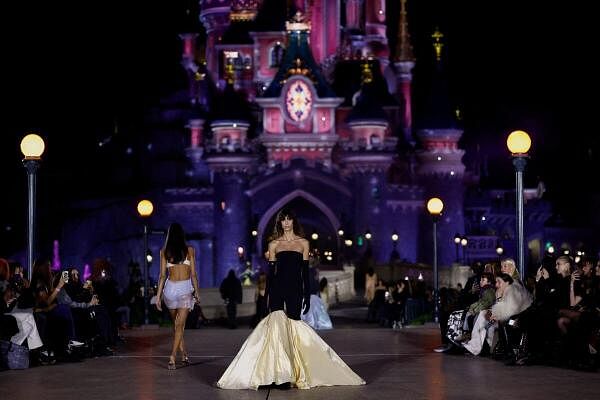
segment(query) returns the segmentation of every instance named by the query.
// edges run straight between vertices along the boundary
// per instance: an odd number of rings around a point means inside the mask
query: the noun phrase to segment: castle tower
[[[364,39],[366,47],[364,55],[378,58],[382,73],[384,72],[389,64],[389,50],[386,32],[386,0],[365,0],[365,37]]]
[[[372,236],[367,242],[368,249],[372,252],[376,260],[382,260],[386,258],[387,249],[385,239],[389,233],[385,219],[385,202],[386,173],[394,157],[394,153],[397,143],[397,138],[391,136],[388,118],[380,101],[381,97],[373,84],[373,71],[368,59],[362,65],[362,86],[355,105],[345,121],[351,132],[350,138],[341,142],[344,151],[341,157],[345,171],[351,179],[354,196],[354,212],[352,216],[354,232],[358,235],[362,235],[369,231]]]
[[[340,44],[340,6],[339,1],[321,0],[313,0],[310,12],[311,27],[310,36],[310,43],[313,55],[317,63],[321,64],[327,59],[335,55]]]
[[[406,0],[401,0],[401,6],[399,19],[398,36],[395,51],[394,64],[396,75],[396,95],[400,105],[401,115],[401,120],[400,125],[405,141],[414,147],[415,141],[412,134],[412,98],[411,94],[412,86],[412,71],[415,65],[415,60],[408,30],[408,24],[406,6]]]
[[[221,0],[217,1],[207,0],[200,0],[201,9],[200,16],[200,20],[204,26],[207,34],[206,49],[206,56],[207,70],[211,74],[214,81],[218,81],[218,57],[219,55],[216,46],[221,42],[223,34],[229,25],[231,6],[231,0]]]
[[[211,124],[212,138],[206,146],[206,162],[210,169],[214,191],[214,275],[216,284],[224,278],[230,269],[236,270],[243,267],[238,251],[238,247],[244,248],[246,255],[249,248],[250,228],[250,211],[249,200],[246,194],[248,186],[248,178],[256,166],[257,158],[251,151],[247,138],[248,130],[250,126],[250,117],[247,107],[247,103],[241,94],[235,91],[233,66],[229,63],[226,73],[226,86],[219,100],[217,114],[213,115]]]
[[[447,82],[443,74],[443,35],[437,28],[432,36],[435,59],[430,88],[424,108],[424,120],[420,121],[417,133],[422,149],[416,153],[419,164],[417,168],[417,174],[420,182],[424,187],[426,199],[434,196],[441,198],[444,203],[444,209],[443,214],[438,224],[438,263],[443,266],[449,266],[455,258],[455,252],[453,238],[456,233],[464,233],[464,220],[463,216],[464,200],[464,187],[463,180],[465,169],[462,159],[465,152],[458,148],[458,142],[464,131],[458,127],[450,98]],[[422,221],[422,238],[430,237],[432,226],[430,217],[424,215]],[[421,259],[431,261],[432,253],[431,244],[425,239],[421,251]]]

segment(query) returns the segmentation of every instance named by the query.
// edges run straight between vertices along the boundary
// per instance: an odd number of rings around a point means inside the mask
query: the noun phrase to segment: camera
[[[63,271],[62,274],[62,278],[65,283],[68,283],[69,279],[69,272],[67,271]]]

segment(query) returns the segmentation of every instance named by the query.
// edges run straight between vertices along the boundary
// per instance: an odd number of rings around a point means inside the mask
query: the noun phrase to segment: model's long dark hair
[[[169,227],[164,250],[164,254],[167,261],[174,264],[181,263],[186,259],[188,252],[188,247],[185,240],[185,235],[182,226],[178,223],[172,223]]]
[[[272,235],[272,240],[282,237],[284,232],[281,223],[286,217],[294,222],[293,223],[292,228],[295,235],[304,238],[304,231],[294,211],[289,208],[282,208],[278,213],[276,217]]]

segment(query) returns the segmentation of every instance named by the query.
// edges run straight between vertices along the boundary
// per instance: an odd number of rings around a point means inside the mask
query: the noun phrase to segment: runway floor
[[[251,330],[247,326],[232,330],[214,327],[186,331],[186,340],[193,364],[170,371],[166,369],[170,347],[171,333],[169,328],[135,329],[124,331],[126,342],[118,346],[116,354],[110,357],[87,359],[82,362],[31,368],[27,370],[0,372],[0,399],[79,399],[83,400],[112,399],[342,399],[487,399],[495,398],[546,399],[574,398],[579,400],[600,398],[600,374],[544,366],[508,367],[499,362],[486,358],[433,353],[432,349],[439,344],[438,331],[431,325],[394,331],[343,318],[338,315],[333,321],[339,328],[321,332],[322,336],[356,373],[366,380],[367,385],[359,387],[332,387],[298,390],[261,389],[257,391],[245,390],[220,390],[214,385]]]

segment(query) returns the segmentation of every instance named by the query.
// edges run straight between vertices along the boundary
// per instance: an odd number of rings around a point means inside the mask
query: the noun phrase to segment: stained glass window
[[[312,93],[306,83],[300,80],[297,80],[291,84],[287,92],[286,99],[286,106],[289,117],[294,121],[301,122],[307,119],[310,114],[312,106]]]

